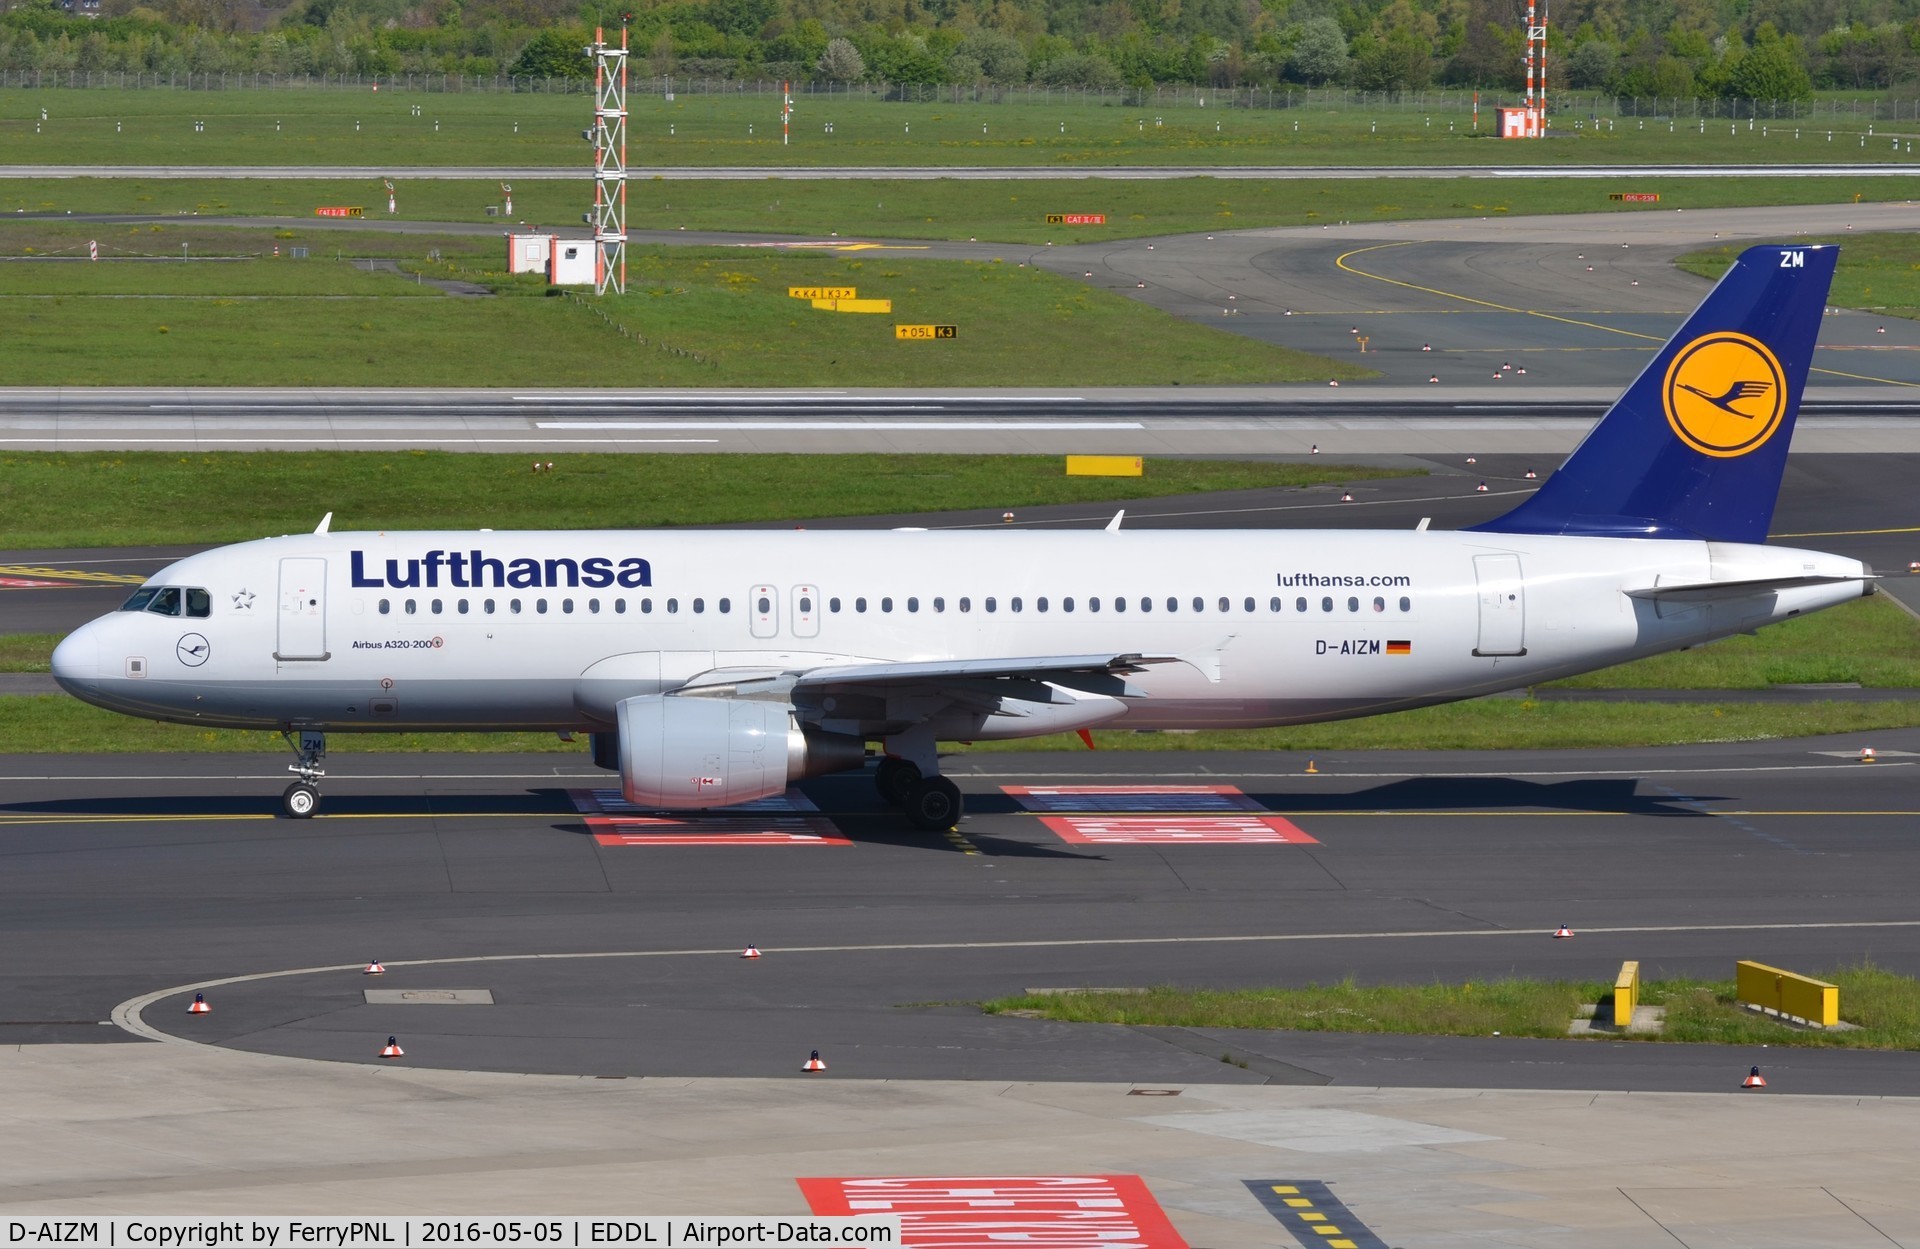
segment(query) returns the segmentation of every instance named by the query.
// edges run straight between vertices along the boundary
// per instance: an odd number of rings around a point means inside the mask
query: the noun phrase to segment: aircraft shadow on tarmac
[[[1715,796],[1641,794],[1634,778],[1594,778],[1545,783],[1502,777],[1411,778],[1349,793],[1315,794],[1302,792],[1249,794],[1263,806],[1281,813],[1488,809],[1536,809],[1681,818],[1714,818],[1711,814],[1688,804],[1721,800]]]

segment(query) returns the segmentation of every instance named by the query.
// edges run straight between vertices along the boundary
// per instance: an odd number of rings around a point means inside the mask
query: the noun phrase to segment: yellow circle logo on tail
[[[1765,444],[1780,425],[1786,411],[1786,379],[1780,362],[1764,344],[1743,334],[1725,331],[1701,336],[1684,346],[1675,356],[1667,372],[1663,389],[1663,406],[1670,426],[1681,440],[1701,454],[1724,458],[1743,456]]]

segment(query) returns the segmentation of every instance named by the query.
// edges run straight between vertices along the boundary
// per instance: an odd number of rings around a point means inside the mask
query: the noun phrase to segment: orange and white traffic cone
[[[404,1052],[397,1041],[397,1037],[390,1035],[387,1043],[381,1050],[379,1056],[383,1058],[398,1058],[404,1056]]]
[[[1343,491],[1339,501],[1344,502],[1354,502],[1354,497],[1349,491]]]
[[[377,959],[368,963],[364,969],[362,974],[372,976],[383,975],[385,971],[384,965]]]
[[[1530,480],[1537,479],[1537,471],[1529,469],[1524,472],[1524,478]]]
[[[188,1008],[187,1013],[192,1014],[209,1014],[211,1010],[202,993],[196,993],[194,1000]]]
[[[1870,763],[1875,761],[1877,757],[1875,750],[1871,747],[1863,747],[1858,757],[1860,762],[1865,763]]]
[[[1563,924],[1552,934],[1555,939],[1565,939],[1574,937],[1574,932],[1567,926]]]
[[[756,960],[762,957],[761,953],[754,944],[749,944],[742,952],[739,957],[742,959],[752,960]]]
[[[1767,1088],[1767,1081],[1761,1074],[1759,1066],[1753,1066],[1741,1084],[1742,1089]]]
[[[821,1058],[818,1050],[813,1050],[802,1069],[805,1072],[822,1072],[826,1070],[826,1065]]]
[[[1485,481],[1481,481],[1476,487],[1476,492],[1480,492],[1482,493],[1489,492],[1489,487]]]
[[[1470,464],[1477,464],[1477,457],[1470,455],[1465,458],[1465,463]]]
[[[1437,374],[1434,374],[1429,377],[1430,384],[1437,384],[1439,381]]]

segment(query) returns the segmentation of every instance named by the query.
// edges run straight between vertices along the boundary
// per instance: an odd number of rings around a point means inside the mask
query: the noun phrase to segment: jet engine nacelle
[[[623,699],[617,706],[620,767],[624,797],[638,807],[664,809],[692,809],[724,806],[781,794],[792,780],[862,766],[865,742],[855,737],[802,730],[789,703],[764,701],[652,695]]]

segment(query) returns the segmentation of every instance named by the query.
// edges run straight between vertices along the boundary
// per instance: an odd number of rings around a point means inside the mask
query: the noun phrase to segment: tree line
[[[1029,83],[1106,90],[1174,83],[1219,86],[1335,85],[1388,93],[1442,85],[1513,92],[1522,86],[1525,0],[654,0],[629,10],[635,69],[656,76],[1009,86]],[[578,77],[591,69],[580,51],[594,25],[618,26],[622,12],[591,0],[301,0],[277,9],[258,0],[101,0],[97,17],[67,12],[61,0],[0,0],[0,67],[8,70],[391,75],[414,73]],[[1570,0],[1555,6],[1549,28],[1548,74],[1555,85],[1627,96],[1799,100],[1820,88],[1882,90],[1920,81],[1920,0]]]

